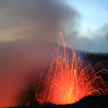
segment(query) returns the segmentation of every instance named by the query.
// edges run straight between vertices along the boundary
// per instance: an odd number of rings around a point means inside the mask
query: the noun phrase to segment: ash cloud
[[[72,38],[70,39],[71,47],[76,48],[80,50],[86,51],[94,53],[97,53],[108,54],[108,24],[104,24],[106,25],[103,25],[103,27],[101,27],[93,31],[89,32],[86,34],[84,35],[89,35],[92,37],[90,38],[89,38],[86,36],[87,37],[83,36],[78,36],[74,38]]]
[[[93,32],[94,38],[94,39],[92,43],[94,43],[91,45],[95,45],[94,46],[92,51],[96,52],[99,53],[97,52],[103,53],[107,53],[108,55],[108,24],[105,24],[104,26],[96,30],[94,34]]]
[[[54,42],[58,43],[58,39],[59,33],[61,31],[65,34],[77,34],[77,29],[78,27],[77,22],[80,18],[80,16],[78,12],[74,9],[66,5],[64,0],[7,0],[1,0],[0,3],[0,62],[0,83],[2,87],[0,87],[0,107],[7,106],[20,105],[22,101],[18,101],[18,99],[21,100],[21,98],[25,98],[28,96],[20,93],[25,90],[25,93],[31,85],[39,79],[39,76],[44,66],[44,65],[49,63],[54,54],[55,50],[56,47]]]
[[[66,5],[65,1],[63,0],[30,0],[10,0],[8,1],[9,3],[8,7],[6,2],[6,4],[3,2],[0,3],[2,5],[3,3],[4,7],[0,16],[2,19],[0,22],[0,30],[3,36],[18,38],[27,37],[31,38],[32,37],[44,39],[52,41],[57,41],[59,32],[61,31],[65,33],[76,32],[77,27],[78,27],[77,23],[80,18],[80,14],[74,9]],[[7,33],[8,35],[5,34]]]

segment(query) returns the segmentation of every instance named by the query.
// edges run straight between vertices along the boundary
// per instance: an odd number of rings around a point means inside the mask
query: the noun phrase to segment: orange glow
[[[69,61],[68,55],[67,57],[66,55],[65,46],[65,42],[62,33],[60,33],[59,40],[59,44],[57,50],[57,55],[48,66],[46,66],[44,71],[43,72],[40,77],[40,79],[36,92],[36,97],[37,101],[41,104],[48,103],[57,104],[55,105],[64,104],[72,104],[77,102],[83,98],[88,96],[91,95],[99,95],[104,94],[104,95],[108,93],[108,87],[106,83],[103,80],[100,74],[100,73],[104,72],[108,72],[108,71],[104,69],[97,72],[95,72],[94,68],[89,64],[88,64],[85,66],[83,66],[82,62],[80,58],[81,57],[77,57],[75,51],[72,51],[72,61]],[[61,38],[64,45],[64,55],[61,55],[59,51],[60,47],[60,44]],[[101,84],[101,88],[100,86]]]

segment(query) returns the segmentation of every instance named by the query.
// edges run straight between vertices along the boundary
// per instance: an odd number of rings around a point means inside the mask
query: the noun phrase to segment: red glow
[[[81,57],[76,57],[75,51],[72,51],[72,61],[70,62],[68,57],[66,56],[65,49],[65,44],[64,39],[62,33],[60,33],[59,44],[58,46],[57,57],[53,59],[50,65],[46,67],[49,67],[48,72],[46,72],[44,71],[41,76],[40,79],[38,87],[36,91],[36,95],[37,101],[41,104],[48,103],[52,103],[57,105],[62,104],[72,104],[77,102],[83,98],[90,95],[99,95],[108,93],[108,89],[107,85],[99,74],[100,73],[104,72],[102,71],[108,72],[106,69],[105,71],[105,69],[98,72],[95,72],[94,68],[89,64],[88,64],[85,66],[83,66],[82,62],[80,58]],[[59,55],[59,50],[60,42],[61,38],[64,45],[64,55]],[[101,84],[101,88],[100,86]]]

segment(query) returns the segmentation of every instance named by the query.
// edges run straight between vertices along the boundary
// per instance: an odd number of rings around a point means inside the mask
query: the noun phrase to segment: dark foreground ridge
[[[91,96],[87,97],[83,99],[77,103],[70,105],[61,105],[47,104],[42,105],[36,104],[32,105],[34,104],[32,104],[28,106],[13,107],[8,107],[11,108],[108,108],[108,96]]]

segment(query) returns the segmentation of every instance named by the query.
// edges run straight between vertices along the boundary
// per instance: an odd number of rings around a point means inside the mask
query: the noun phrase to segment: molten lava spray
[[[90,95],[99,95],[108,93],[108,87],[106,83],[104,82],[102,78],[99,74],[100,73],[105,72],[103,71],[108,72],[105,69],[97,72],[95,72],[94,68],[89,64],[88,64],[85,66],[83,66],[83,65],[80,58],[78,57],[76,57],[75,51],[72,51],[72,61],[70,62],[68,57],[66,56],[65,49],[65,44],[64,39],[62,33],[60,33],[59,39],[59,43],[57,51],[57,56],[52,61],[45,69],[41,75],[40,79],[36,92],[36,97],[37,101],[41,104],[48,103],[57,104],[55,105],[64,104],[72,104],[77,102],[83,98]],[[64,44],[64,53],[63,55],[59,54],[59,53],[60,42],[61,38]]]

